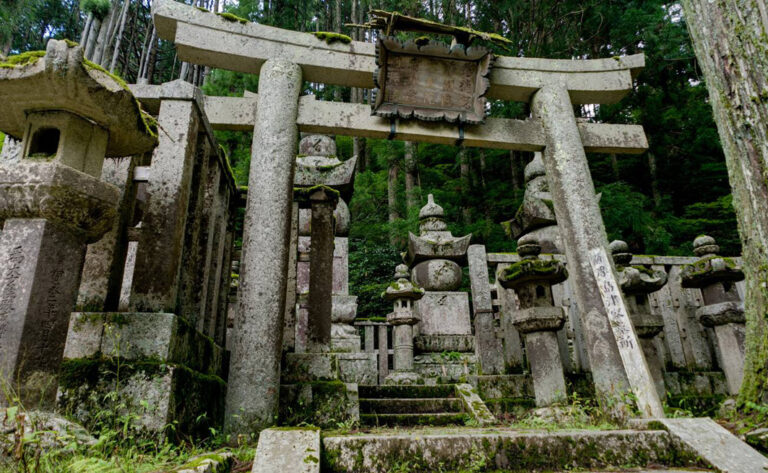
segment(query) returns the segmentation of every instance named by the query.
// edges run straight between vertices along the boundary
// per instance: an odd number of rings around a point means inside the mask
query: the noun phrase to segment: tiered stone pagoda
[[[420,320],[414,345],[418,354],[415,360],[416,371],[426,376],[454,379],[476,372],[476,358],[474,354],[474,341],[470,320],[468,293],[457,291],[462,281],[462,266],[465,262],[471,235],[455,238],[447,228],[443,208],[434,202],[434,197],[430,193],[427,204],[419,211],[419,236],[409,233],[408,249],[405,258],[411,269],[413,282],[425,290],[424,296],[415,304]],[[446,359],[445,353],[454,354]]]
[[[394,326],[393,331],[394,357],[394,371],[388,375],[385,381],[386,384],[423,384],[423,378],[413,370],[414,353],[413,340],[413,328],[420,320],[414,308],[414,303],[423,297],[424,291],[408,279],[409,275],[408,267],[403,264],[396,267],[395,281],[387,287],[386,291],[382,295],[385,299],[393,302],[393,311],[387,315],[387,322]]]

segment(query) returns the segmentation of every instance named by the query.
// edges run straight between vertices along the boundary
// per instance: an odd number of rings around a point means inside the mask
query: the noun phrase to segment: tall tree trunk
[[[469,205],[469,198],[471,185],[470,176],[470,156],[468,150],[465,148],[460,148],[457,156],[459,160],[462,204],[462,219],[465,224],[469,224],[471,221],[471,209]]]
[[[523,189],[523,169],[521,156],[520,152],[516,151],[510,151],[509,154],[510,159],[511,181],[512,186],[514,190],[519,190]]]
[[[89,13],[86,20],[83,30],[81,34],[80,41],[81,46],[85,46],[87,43],[89,34],[93,25],[94,19],[93,13]]]
[[[419,194],[418,181],[418,160],[416,152],[416,144],[412,142],[405,142],[404,163],[405,177],[406,202],[409,215],[414,209],[418,210],[420,206],[421,198]]]
[[[153,26],[150,41],[149,52],[147,57],[145,69],[146,69],[145,76],[148,83],[153,83],[153,77],[156,70],[156,63],[158,44],[158,38],[156,29]]]
[[[121,44],[123,37],[126,23],[130,6],[130,0],[125,0],[125,3],[123,9],[116,40],[113,54],[109,70],[114,73],[120,53]]]
[[[743,261],[746,283],[745,313],[747,322],[745,374],[739,397],[740,403],[752,402],[764,405],[768,400],[768,278],[768,213],[766,207],[768,192],[766,181],[768,172],[768,46],[765,37],[768,32],[768,8],[764,0],[683,0],[682,5],[700,67],[703,71],[724,152],[734,199],[734,205],[743,247]]]
[[[487,166],[485,150],[481,149],[478,154],[479,156],[479,173],[478,173],[480,185],[484,196],[488,195],[487,194],[487,185],[485,177]],[[489,205],[490,199],[485,198],[482,200],[483,209],[486,219],[489,223],[491,220],[491,206]]]
[[[94,17],[89,32],[86,43],[82,44],[83,48],[84,57],[91,60],[93,56],[93,52],[99,35],[102,23],[100,19]]]
[[[399,167],[399,160],[394,148],[390,143],[389,149],[390,153],[388,157],[388,206],[390,229],[390,243],[393,247],[398,245],[399,237],[394,230],[393,225],[400,217],[398,210],[397,194]]]
[[[662,202],[662,198],[658,179],[656,159],[654,154],[650,151],[646,153],[649,169],[651,180],[651,188],[652,196],[654,204],[657,209],[661,207]]]
[[[618,161],[617,156],[615,153],[611,153],[610,156],[611,163],[611,167],[614,179],[616,181],[620,180],[620,174]]]

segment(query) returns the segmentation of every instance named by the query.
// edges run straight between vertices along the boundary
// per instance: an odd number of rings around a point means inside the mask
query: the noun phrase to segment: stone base
[[[376,353],[355,352],[353,353],[288,353],[285,357],[285,364],[282,376],[282,382],[288,384],[321,381],[341,381],[345,383],[370,384],[377,384],[378,374]]]
[[[410,371],[394,371],[387,376],[384,384],[389,385],[419,385],[424,384],[423,378],[418,374],[414,372]]]
[[[339,381],[315,381],[315,382],[281,385],[279,412],[279,424],[290,426],[308,424],[323,428],[339,428],[338,423],[358,424],[360,419],[359,409],[358,386],[354,383],[343,383]]]
[[[133,424],[142,434],[159,438],[167,436],[171,438],[205,437],[210,435],[209,427],[218,428],[224,415],[224,402],[226,395],[226,383],[219,377],[201,374],[183,366],[154,361],[119,361],[120,378],[116,378],[118,359],[70,359],[62,363],[57,400],[59,409],[68,413],[89,429],[96,427],[99,422],[110,421],[104,418],[105,413],[117,416],[137,414]],[[171,424],[175,424],[172,431],[167,429]]]
[[[360,352],[361,348],[361,338],[358,336],[354,337],[332,337],[331,342],[331,350],[334,352],[342,352],[347,353]]]
[[[475,352],[475,337],[472,335],[421,335],[414,338],[414,349],[419,353],[432,353],[455,352]]]
[[[225,376],[228,368],[224,350],[207,337],[198,332],[182,318],[169,313],[72,313],[70,320],[59,383],[57,402],[60,408],[70,413],[87,426],[92,426],[112,403],[126,405],[125,412],[138,412],[137,427],[151,435],[163,436],[169,424],[176,423],[175,432],[187,436],[209,436],[209,427],[218,427],[223,419],[226,390]],[[115,392],[117,400],[110,399]]]
[[[429,378],[436,379],[439,383],[463,382],[471,376],[479,374],[479,365],[476,355],[472,353],[459,353],[453,352],[449,354],[440,354],[436,353],[417,355],[414,359],[414,371],[425,378]]]
[[[128,360],[144,360],[149,359],[183,365],[193,370],[225,379],[228,368],[225,351],[208,337],[204,336],[181,317],[170,313],[94,313],[76,312],[71,314],[64,353],[64,360],[73,359],[108,357],[117,357]]]

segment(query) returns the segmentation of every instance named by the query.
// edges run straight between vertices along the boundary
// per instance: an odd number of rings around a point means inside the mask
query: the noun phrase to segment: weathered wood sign
[[[385,37],[378,40],[376,57],[378,69],[374,74],[375,98],[372,102],[372,114],[383,117],[416,118],[420,120],[475,124],[482,123],[485,118],[485,94],[490,85],[488,78],[493,60],[492,54],[486,48],[457,45],[450,47],[444,43],[428,41],[424,44],[411,41],[403,43],[391,37]]]

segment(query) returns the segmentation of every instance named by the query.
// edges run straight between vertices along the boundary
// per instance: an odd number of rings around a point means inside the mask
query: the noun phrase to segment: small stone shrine
[[[393,326],[394,364],[394,370],[385,380],[385,384],[423,384],[423,378],[413,371],[414,352],[413,341],[413,327],[420,321],[413,304],[423,296],[424,291],[410,281],[407,265],[398,265],[395,275],[395,281],[388,286],[382,297],[393,302],[394,306],[393,311],[387,314],[387,322]]]

